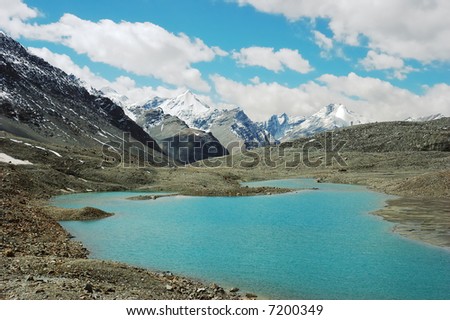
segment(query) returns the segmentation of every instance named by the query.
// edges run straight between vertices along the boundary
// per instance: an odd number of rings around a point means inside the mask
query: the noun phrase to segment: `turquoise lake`
[[[389,196],[370,191],[363,187],[337,184],[318,184],[310,178],[249,183],[250,186],[274,186],[296,188],[320,187],[320,190],[304,190],[280,195],[245,197],[198,197],[176,196],[143,201],[132,201],[125,198],[146,193],[118,192],[79,194],[60,196],[53,199],[52,205],[68,208],[96,207],[116,214],[111,218],[88,222],[60,222],[64,227],[91,251],[91,257],[125,262],[155,270],[169,270],[178,274],[220,284],[227,288],[237,286],[244,292],[253,292],[262,297],[274,299],[450,299],[450,251],[409,240],[391,232],[394,225],[368,213],[384,206]]]

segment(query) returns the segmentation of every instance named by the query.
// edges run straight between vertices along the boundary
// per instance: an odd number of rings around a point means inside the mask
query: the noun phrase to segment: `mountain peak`
[[[181,96],[195,96],[195,95],[191,90],[187,89],[185,92],[180,95]]]
[[[288,123],[289,119],[288,115],[285,113],[283,113],[278,116],[277,115],[277,119],[280,125],[282,125],[286,123]]]
[[[173,100],[178,102],[176,103],[182,103],[187,107],[191,106],[192,107],[196,107],[200,106],[204,108],[210,109],[210,107],[205,103],[198,98],[192,91],[188,90],[186,90],[183,94],[179,95],[175,98]]]
[[[205,117],[208,114],[214,110],[205,103],[198,98],[191,90],[187,90],[183,93],[174,98],[168,99],[159,105],[164,112],[165,113],[174,116],[176,116],[187,123],[191,127],[193,127],[194,122],[196,119]]]
[[[311,117],[314,117],[336,119],[339,119],[345,121],[343,122],[352,121],[349,119],[354,118],[354,117],[353,113],[346,108],[343,104],[334,104],[334,103],[328,105],[320,110]]]
[[[341,113],[345,112],[349,112],[343,104],[338,104],[332,103],[322,109],[324,114],[329,115],[329,114],[341,112]]]

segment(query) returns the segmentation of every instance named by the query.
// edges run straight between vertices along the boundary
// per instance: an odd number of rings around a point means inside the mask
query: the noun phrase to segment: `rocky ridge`
[[[340,141],[345,142],[342,151],[379,152],[406,151],[450,151],[450,118],[440,118],[442,119],[424,122],[414,122],[400,121],[364,124],[347,128],[340,128],[324,133],[319,133],[313,138],[323,146],[328,136],[332,138],[335,144]],[[286,145],[303,145],[312,140],[309,138],[302,138],[292,142],[287,142]]]
[[[78,79],[52,66],[42,59],[29,53],[26,49],[17,42],[4,34],[0,32],[0,108],[0,129],[38,141],[70,145],[96,146],[112,140],[120,142],[123,138],[123,132],[129,132],[132,138],[145,144],[151,143],[156,151],[161,151],[156,142],[139,126],[126,115],[122,108],[104,96],[93,95],[86,90]]]

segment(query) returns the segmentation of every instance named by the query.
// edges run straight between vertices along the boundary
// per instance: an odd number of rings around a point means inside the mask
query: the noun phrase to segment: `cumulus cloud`
[[[27,49],[33,54],[42,58],[54,66],[64,71],[68,74],[72,74],[84,82],[87,88],[91,87],[99,90],[103,90],[108,94],[111,89],[118,93],[111,97],[115,98],[119,101],[126,98],[126,104],[143,104],[155,96],[168,97],[175,96],[187,88],[181,88],[173,90],[160,86],[155,88],[148,86],[138,86],[134,80],[128,77],[124,76],[117,77],[114,81],[110,81],[92,72],[89,67],[85,66],[81,67],[74,62],[68,55],[55,53],[46,48],[37,48],[31,47]]]
[[[349,45],[360,45],[363,38],[367,41],[370,48],[384,52],[390,55],[408,59],[415,59],[422,62],[439,61],[450,61],[450,25],[448,21],[448,12],[450,12],[450,0],[405,0],[387,1],[365,0],[354,1],[350,4],[346,1],[324,0],[319,2],[306,0],[235,0],[240,5],[250,5],[260,11],[273,14],[282,14],[288,19],[293,21],[305,18],[324,18],[329,20],[329,27],[333,34],[333,39]]]
[[[254,47],[242,48],[239,52],[235,52],[231,55],[241,66],[259,66],[275,72],[283,71],[286,68],[293,70],[300,73],[306,73],[311,72],[312,68],[307,60],[305,60],[297,50],[283,48],[277,51],[273,48],[265,47],[258,47]]]
[[[387,54],[382,53],[378,53],[372,50],[370,50],[365,58],[359,61],[360,65],[364,67],[364,69],[369,71],[374,70],[392,70],[391,76],[400,80],[405,79],[407,74],[413,71],[416,71],[416,69],[405,65],[403,60],[397,57],[391,56]]]
[[[81,67],[74,63],[72,59],[68,55],[64,54],[58,54],[51,51],[45,47],[42,48],[28,47],[29,52],[43,59],[48,62],[52,65],[64,71],[68,74],[72,74],[86,83],[90,86],[98,89],[109,85],[111,83],[104,78],[95,74],[86,66]]]
[[[336,43],[333,39],[328,37],[324,34],[319,31],[315,30],[313,32],[314,40],[315,44],[321,49],[320,57],[328,59],[331,58],[333,55],[340,58],[349,61],[347,60],[351,60],[346,56],[342,47],[342,45],[336,44]]]
[[[111,88],[118,93],[118,100],[128,105],[142,105],[154,97],[174,97],[186,91],[187,87],[181,87],[174,89],[170,89],[166,87],[162,86],[153,87],[149,86],[138,86],[134,80],[125,76],[121,76],[110,82],[108,86],[100,88],[104,90],[110,88]],[[126,97],[126,101],[122,101],[124,97]],[[114,98],[114,95],[109,96]]]
[[[405,67],[400,69],[394,70],[393,71],[390,75],[387,75],[391,78],[395,78],[399,80],[403,80],[406,79],[408,74],[412,72],[418,71],[419,70],[410,66],[405,66]]]
[[[254,84],[259,84],[261,81],[259,77],[257,76],[254,77],[249,80]]]
[[[304,103],[307,98],[306,94],[297,88],[289,88],[276,83],[266,83],[264,82],[252,84],[243,84],[226,78],[217,74],[210,77],[214,83],[216,91],[224,102],[241,106],[252,119],[258,121],[263,121],[268,119],[272,114],[276,114],[284,112],[291,114],[300,114],[311,113],[314,109],[309,105]]]
[[[350,72],[347,76],[337,76],[329,74],[323,75],[315,80],[297,87],[291,88],[275,83],[268,83],[244,84],[231,80],[219,75],[212,76],[216,91],[225,102],[241,105],[253,120],[262,121],[267,120],[271,115],[286,112],[291,115],[295,116],[312,114],[329,103],[342,103],[354,111],[373,121],[402,120],[411,116],[415,117],[438,113],[448,114],[450,103],[450,86],[442,84],[427,88],[421,96],[407,90],[394,86],[388,82],[369,77],[362,77]]]
[[[20,31],[24,20],[35,18],[39,15],[39,10],[35,9],[29,7],[20,0],[0,0],[0,8],[2,8],[0,11],[0,26],[4,27],[8,25],[8,31],[12,34],[17,35]]]
[[[208,83],[203,79],[200,71],[191,65],[196,63],[212,61],[217,55],[222,56],[228,54],[217,47],[209,47],[201,39],[191,38],[184,34],[174,34],[157,25],[149,22],[137,23],[122,21],[118,23],[106,19],[95,22],[83,19],[71,14],[64,14],[57,22],[48,24],[31,24],[26,21],[39,15],[35,9],[31,9],[20,0],[0,0],[2,10],[0,16],[0,27],[15,37],[23,36],[30,39],[43,40],[60,43],[73,49],[79,54],[86,54],[92,61],[104,63],[138,75],[152,76],[169,84],[188,87],[205,92],[210,90]]]
[[[321,56],[324,57],[329,57],[330,51],[332,50],[333,46],[333,39],[329,38],[324,34],[314,29],[313,33],[315,42],[318,47],[322,49]]]
[[[360,64],[367,70],[376,70],[395,69],[399,69],[404,67],[404,63],[402,59],[382,53],[378,53],[372,50],[370,50],[365,58],[360,61]]]

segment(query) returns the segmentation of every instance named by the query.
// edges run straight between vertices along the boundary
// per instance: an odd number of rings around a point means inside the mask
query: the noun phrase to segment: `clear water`
[[[67,195],[54,198],[53,205],[69,208],[92,206],[116,213],[113,217],[97,221],[81,222],[64,222],[61,224],[92,252],[92,257],[120,261],[157,270],[166,270],[220,284],[227,287],[236,286],[267,298],[286,299],[450,299],[450,251],[426,245],[406,239],[391,232],[393,225],[367,213],[383,206],[388,196],[370,191],[362,187],[332,184],[317,184],[313,181],[303,179],[259,182],[249,185],[265,185],[296,188],[320,187],[318,191],[303,191],[281,195],[246,197],[195,197],[177,196],[145,201],[130,201],[125,198],[143,193],[117,192]]]

